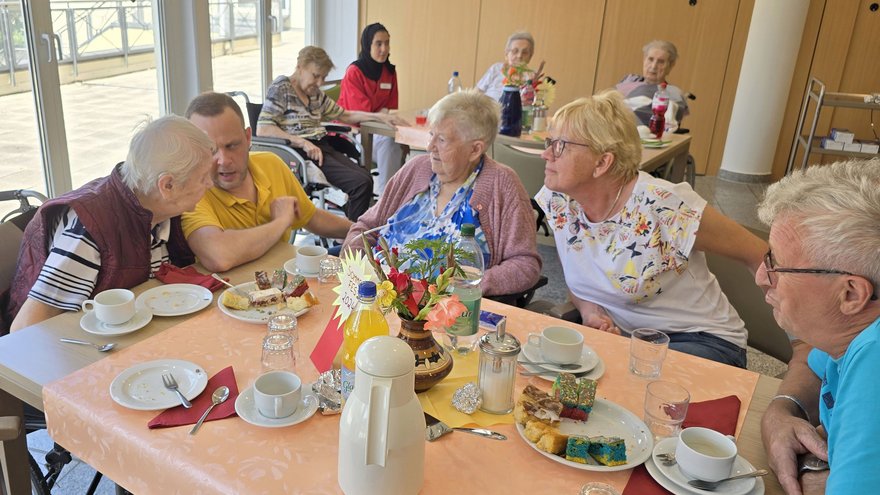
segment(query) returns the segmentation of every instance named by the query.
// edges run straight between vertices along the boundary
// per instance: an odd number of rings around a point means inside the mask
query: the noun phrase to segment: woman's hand
[[[383,121],[388,124],[392,126],[410,126],[411,124],[406,120],[399,116],[400,115],[394,114],[389,113],[387,114],[380,114]]]
[[[320,167],[323,163],[323,154],[321,149],[310,141],[303,138],[303,143],[302,148],[306,153],[308,157],[314,161]]]
[[[595,303],[578,298],[569,291],[569,295],[572,302],[581,314],[584,325],[617,335],[621,334],[620,329],[615,325],[613,320],[603,307]]]

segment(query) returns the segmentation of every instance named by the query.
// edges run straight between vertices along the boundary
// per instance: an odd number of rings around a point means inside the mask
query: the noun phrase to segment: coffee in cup
[[[125,289],[110,289],[100,293],[93,299],[87,300],[82,303],[82,309],[86,312],[94,311],[97,319],[106,324],[113,325],[120,325],[127,322],[133,318],[136,312],[135,303],[135,297],[132,291]]]
[[[717,481],[729,477],[732,471],[737,454],[737,447],[733,438],[707,428],[697,427],[682,429],[676,448],[675,458],[683,474],[691,478],[709,481]]]
[[[274,419],[285,418],[295,413],[301,401],[301,380],[296,374],[286,371],[272,371],[261,375],[255,382],[253,388],[254,400],[259,413],[266,417]]]
[[[301,275],[310,276],[318,276],[321,261],[328,253],[327,249],[323,247],[310,245],[297,248],[296,263],[296,267]]]
[[[584,339],[582,334],[576,330],[566,327],[552,326],[546,328],[539,334],[530,334],[528,338],[529,344],[538,347],[541,351],[542,356],[545,361],[560,364],[569,364],[578,363],[581,361]]]

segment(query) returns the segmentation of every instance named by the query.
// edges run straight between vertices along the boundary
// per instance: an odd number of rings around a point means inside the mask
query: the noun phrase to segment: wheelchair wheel
[[[31,493],[34,495],[50,495],[50,489],[46,482],[45,478],[40,467],[40,466],[30,453],[28,453],[28,457],[32,489]]]

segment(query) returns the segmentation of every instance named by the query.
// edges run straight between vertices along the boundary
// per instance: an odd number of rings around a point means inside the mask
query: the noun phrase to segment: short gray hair
[[[506,44],[505,51],[509,51],[513,42],[519,40],[523,40],[527,41],[530,45],[531,52],[534,54],[535,48],[535,42],[533,36],[529,32],[525,31],[518,31],[510,35],[508,39]]]
[[[662,49],[668,53],[669,57],[669,64],[674,65],[678,57],[677,49],[673,43],[665,40],[654,40],[644,45],[643,50],[644,56],[647,56],[649,51],[654,48]]]
[[[842,161],[827,165],[816,165],[795,172],[769,187],[763,200],[758,207],[758,214],[761,221],[770,226],[779,218],[791,221],[803,237],[803,250],[815,265],[824,268],[850,271],[870,278],[875,287],[880,287],[880,159],[875,159]]]
[[[122,179],[130,189],[147,195],[154,190],[160,177],[165,174],[169,174],[177,181],[186,182],[192,172],[199,166],[212,159],[214,144],[204,132],[186,119],[175,115],[170,115],[145,123],[141,129],[136,132],[131,141],[127,157],[121,168]]]
[[[500,104],[477,89],[473,88],[449,94],[440,100],[429,110],[428,119],[432,126],[446,119],[451,119],[455,122],[457,130],[464,139],[471,140],[483,140],[486,144],[487,148],[491,147],[498,131],[500,116]]]

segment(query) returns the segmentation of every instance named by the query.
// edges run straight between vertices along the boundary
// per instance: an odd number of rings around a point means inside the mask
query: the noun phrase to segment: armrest
[[[349,133],[352,131],[352,127],[344,125],[334,124],[325,124],[324,127],[328,132],[345,133]]]
[[[581,323],[581,315],[577,309],[571,301],[567,301],[557,305],[549,309],[549,310],[545,313],[556,318],[576,323]]]
[[[252,141],[273,144],[282,145],[287,146],[293,148],[298,148],[294,146],[291,140],[283,138],[271,137],[258,136],[254,136]]]

